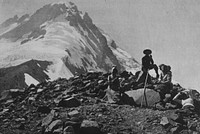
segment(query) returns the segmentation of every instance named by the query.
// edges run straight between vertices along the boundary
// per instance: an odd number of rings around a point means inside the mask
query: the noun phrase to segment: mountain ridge
[[[139,70],[140,64],[125,51],[117,46],[117,44],[113,41],[109,35],[95,25],[87,12],[83,13],[79,11],[76,5],[70,2],[68,5],[59,3],[49,4],[44,6],[31,15],[26,14],[19,18],[17,16],[2,23],[0,27],[0,37],[1,53],[0,55],[1,67],[8,67],[13,66],[17,67],[19,65],[32,60],[37,61],[47,61],[51,63],[46,69],[45,73],[49,75],[50,80],[54,80],[59,77],[70,77],[77,73],[84,73],[90,70],[107,72],[111,69],[113,65],[116,65],[120,71],[128,70],[134,73]],[[24,74],[22,78],[23,80]]]

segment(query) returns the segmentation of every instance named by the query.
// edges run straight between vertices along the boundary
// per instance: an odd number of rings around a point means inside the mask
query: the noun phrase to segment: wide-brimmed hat
[[[160,63],[159,68],[167,66],[165,64],[161,64]]]
[[[146,49],[142,52],[145,54],[151,54],[153,52],[149,49]]]
[[[167,71],[171,71],[171,66],[167,65]]]

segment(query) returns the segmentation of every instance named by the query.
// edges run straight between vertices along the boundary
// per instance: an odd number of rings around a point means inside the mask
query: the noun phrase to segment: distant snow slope
[[[0,77],[2,79],[7,79],[5,80],[13,86],[2,86],[0,90],[11,88],[15,88],[15,86],[22,87],[29,85],[31,82],[40,82],[50,80],[54,80],[60,77],[68,78],[72,76],[76,73],[83,73],[90,70],[97,71],[109,71],[113,65],[117,66],[119,70],[123,71],[125,69],[134,73],[138,70],[140,66],[137,61],[132,58],[129,54],[117,46],[115,42],[108,35],[93,24],[92,20],[87,13],[81,13],[75,5],[70,2],[69,4],[57,3],[46,5],[38,10],[31,16],[25,15],[20,18],[16,16],[6,21],[0,25],[0,68],[4,68],[2,72],[5,72]],[[15,83],[8,81],[12,79],[15,79]],[[7,78],[4,77],[9,74]],[[14,78],[18,76],[18,79]],[[6,71],[10,70],[10,72]]]

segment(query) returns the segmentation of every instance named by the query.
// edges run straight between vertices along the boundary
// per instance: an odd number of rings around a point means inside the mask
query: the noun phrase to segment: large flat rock
[[[125,92],[128,96],[133,98],[136,103],[136,104],[141,105],[141,102],[143,106],[146,106],[145,101],[141,101],[143,100],[144,92],[144,88],[140,88],[142,89],[133,90]],[[153,106],[155,103],[160,101],[160,98],[159,93],[154,91],[155,90],[150,89],[146,89],[146,95],[148,106]]]

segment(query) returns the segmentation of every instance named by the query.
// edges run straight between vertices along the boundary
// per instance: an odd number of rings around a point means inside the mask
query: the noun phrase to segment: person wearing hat
[[[159,76],[158,72],[158,68],[157,65],[155,65],[151,55],[152,51],[150,49],[146,49],[142,52],[146,55],[142,58],[142,66],[141,71],[136,72],[136,82],[138,87],[144,86],[146,84],[152,84],[152,80],[151,77],[147,77],[148,71],[152,69],[154,69],[156,73],[156,76],[157,80]],[[144,82],[147,80],[147,83]]]
[[[164,107],[167,101],[166,100],[166,94],[170,94],[171,96],[173,86],[172,81],[172,76],[171,67],[164,64],[162,64],[160,65],[159,66],[161,72],[160,77],[158,81],[159,82],[156,82],[155,88],[154,90],[158,92],[159,92],[160,98],[160,105],[161,103]]]
[[[159,76],[158,72],[158,68],[156,64],[155,65],[151,54],[153,52],[149,49],[146,49],[142,52],[146,55],[142,58],[142,71],[147,72],[148,72],[148,70],[154,69],[156,73],[156,78],[160,77]]]
[[[110,88],[117,91],[118,89],[119,91],[120,84],[119,79],[117,75],[118,75],[118,71],[116,66],[113,66],[111,70],[111,73],[108,77],[108,84]]]
[[[113,66],[111,70],[111,74],[109,75],[107,81],[108,79],[108,84],[107,91],[106,95],[108,93],[110,98],[111,98],[113,102],[111,103],[119,103],[121,98],[119,97],[121,97],[120,90],[120,83],[118,73],[117,67],[115,66]]]
[[[157,65],[155,64],[154,63],[151,53],[153,52],[149,49],[146,49],[142,52],[146,55],[142,58],[142,69],[139,73],[137,79],[138,80],[136,80],[139,85],[143,83],[143,85],[146,78],[146,76],[148,72],[148,70],[154,69],[156,73],[156,77],[157,79],[159,78],[158,69]],[[151,83],[151,81],[150,77],[148,77],[147,82],[147,83]]]

